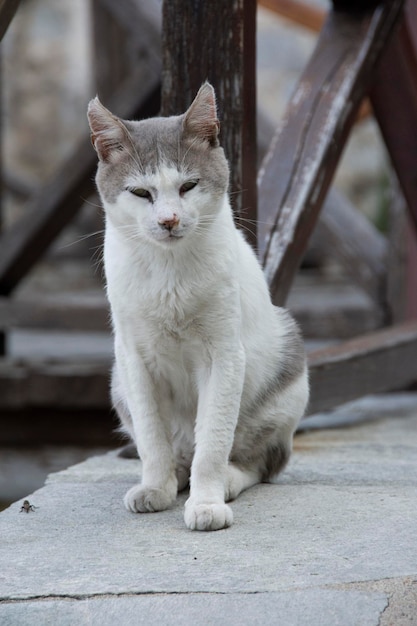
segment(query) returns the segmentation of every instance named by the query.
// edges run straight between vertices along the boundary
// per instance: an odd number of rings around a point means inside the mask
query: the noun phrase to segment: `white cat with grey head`
[[[123,428],[135,442],[142,464],[142,481],[128,491],[123,502],[130,511],[142,513],[165,510],[173,504],[178,491],[190,485],[190,494],[185,506],[185,524],[190,529],[215,530],[231,526],[234,517],[227,502],[254,484],[270,480],[284,467],[291,452],[293,433],[305,409],[308,397],[308,384],[303,343],[294,321],[284,309],[273,306],[260,265],[241,232],[235,227],[228,197],[229,167],[218,141],[219,124],[213,87],[205,82],[185,115],[137,121],[123,121],[111,113],[96,99],[90,102],[88,113],[93,142],[99,159],[97,182],[106,217],[104,259],[108,298],[111,306],[116,360],[112,380],[112,398]]]

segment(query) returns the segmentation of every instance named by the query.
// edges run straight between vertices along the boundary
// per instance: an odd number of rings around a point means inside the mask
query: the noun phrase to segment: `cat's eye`
[[[153,202],[153,199],[151,194],[148,190],[141,188],[130,188],[129,186],[128,191],[129,191],[136,196],[148,200],[149,202]]]
[[[192,181],[188,181],[183,184],[180,188],[180,195],[182,195],[195,188],[198,183],[198,180],[194,180]]]

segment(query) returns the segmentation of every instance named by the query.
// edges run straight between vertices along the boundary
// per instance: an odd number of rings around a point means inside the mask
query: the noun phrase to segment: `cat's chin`
[[[159,236],[149,235],[152,242],[160,245],[164,247],[174,247],[180,244],[186,237],[184,233],[180,234],[171,234],[173,233],[163,236]]]
[[[161,239],[155,239],[156,242],[162,245],[167,246],[169,247],[174,246],[179,244],[179,242],[183,241],[184,237],[183,235],[170,235]]]

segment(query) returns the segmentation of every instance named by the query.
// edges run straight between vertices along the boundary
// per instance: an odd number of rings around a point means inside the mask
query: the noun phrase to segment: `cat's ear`
[[[91,133],[91,140],[100,160],[106,162],[113,160],[116,155],[123,151],[128,138],[127,131],[122,121],[103,106],[97,96],[89,103],[87,112]]]
[[[193,102],[185,114],[183,126],[185,132],[198,137],[202,140],[208,141],[212,146],[218,146],[218,137],[220,125],[217,115],[216,99],[214,90],[210,83],[205,82],[200,88]]]

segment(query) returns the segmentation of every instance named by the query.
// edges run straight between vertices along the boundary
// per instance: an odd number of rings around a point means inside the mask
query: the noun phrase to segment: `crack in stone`
[[[393,594],[387,594],[387,601],[386,605],[379,615],[378,624],[377,626],[381,626],[382,622],[380,621],[382,620],[384,615],[389,608],[390,607],[391,599],[391,595]]]

